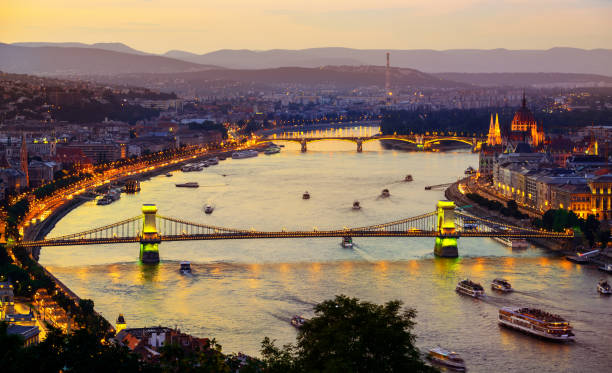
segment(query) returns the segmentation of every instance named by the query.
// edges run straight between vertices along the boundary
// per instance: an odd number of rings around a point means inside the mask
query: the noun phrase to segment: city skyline
[[[604,48],[612,44],[612,30],[606,22],[612,15],[612,3],[600,0],[579,1],[567,0],[562,2],[546,0],[531,2],[520,0],[506,0],[499,2],[472,0],[458,2],[445,0],[433,2],[388,0],[377,4],[362,2],[337,1],[332,4],[317,0],[306,5],[267,0],[254,3],[241,0],[220,2],[211,0],[205,4],[191,0],[177,2],[136,0],[128,2],[81,3],[73,0],[56,1],[51,4],[37,0],[18,2],[12,0],[2,6],[0,40],[5,43],[22,42],[122,42],[134,48],[152,53],[163,53],[174,48],[200,54],[220,49],[239,49],[266,50],[278,48],[295,49],[326,47],[409,49],[546,49],[554,47],[572,47],[588,49]]]

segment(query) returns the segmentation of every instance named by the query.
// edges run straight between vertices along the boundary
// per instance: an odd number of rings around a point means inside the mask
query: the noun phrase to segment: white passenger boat
[[[528,243],[525,239],[512,239],[505,237],[497,237],[493,236],[492,239],[504,245],[513,249],[524,249],[528,248],[529,244]]]
[[[556,341],[574,341],[574,336],[570,323],[560,316],[551,314],[541,310],[533,308],[520,308],[504,307],[499,310],[499,314],[498,318],[499,324],[522,331],[529,334]]]
[[[462,294],[477,298],[485,295],[483,287],[478,283],[473,282],[468,279],[459,282],[456,287],[456,291],[461,294]]]
[[[439,347],[433,349],[429,350],[427,357],[431,362],[438,364],[443,365],[457,371],[466,371],[465,361],[460,357],[458,353]]]

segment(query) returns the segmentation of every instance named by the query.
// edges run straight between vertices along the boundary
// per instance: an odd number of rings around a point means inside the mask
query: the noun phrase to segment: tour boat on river
[[[465,371],[466,369],[465,363],[463,359],[456,352],[450,351],[440,347],[431,349],[428,353],[427,358],[434,363],[442,365],[457,371]]]
[[[176,187],[193,188],[198,188],[199,186],[200,185],[196,182],[185,182],[187,183],[183,183],[175,184]]]
[[[190,262],[186,261],[184,261],[180,263],[180,268],[179,270],[181,274],[191,274],[192,272]]]
[[[342,240],[341,245],[343,248],[352,248],[353,246],[353,244],[352,237],[348,236],[344,236]]]
[[[353,210],[357,210],[361,209],[361,207],[359,201],[354,201],[352,207]]]
[[[499,311],[499,324],[525,332],[529,334],[545,338],[550,340],[561,341],[574,341],[574,336],[570,323],[560,316],[551,314],[541,310],[533,308],[525,308],[502,307]]]
[[[507,280],[499,278],[497,278],[492,281],[491,285],[491,289],[503,292],[512,292],[513,290],[512,286],[511,285]]]
[[[388,189],[383,189],[381,195],[381,197],[386,198],[386,197],[390,197],[390,193]]]
[[[405,182],[409,182],[413,181],[413,179],[412,175],[408,174],[405,178],[404,180]]]
[[[308,191],[305,191],[302,196],[302,199],[306,199],[304,200],[310,199],[310,195]]]
[[[208,204],[204,206],[204,212],[207,214],[212,214],[213,210],[214,212],[214,207],[212,205]]]
[[[298,329],[299,329],[303,326],[306,321],[306,319],[301,316],[300,316],[294,315],[296,316],[293,316],[290,323],[291,323],[291,325]]]
[[[602,280],[598,283],[597,288],[597,289],[600,294],[607,295],[612,295],[612,288],[609,283],[605,280]]]
[[[462,294],[477,298],[485,295],[483,287],[478,283],[473,282],[468,279],[459,282],[456,287],[456,291],[461,294]]]

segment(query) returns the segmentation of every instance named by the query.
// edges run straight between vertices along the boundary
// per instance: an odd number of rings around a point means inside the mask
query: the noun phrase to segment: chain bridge
[[[571,239],[574,233],[566,232],[562,233],[518,227],[492,221],[470,215],[458,209],[452,201],[438,201],[435,211],[416,216],[374,225],[330,230],[298,230],[260,231],[222,227],[186,221],[157,214],[157,207],[153,204],[142,205],[142,214],[122,221],[81,232],[33,241],[20,241],[19,245],[30,248],[35,247],[77,245],[140,243],[140,260],[144,263],[159,263],[159,244],[164,241],[208,240],[231,239],[258,239],[343,237],[435,237],[434,254],[441,257],[458,257],[457,239],[461,237],[547,238],[552,239]]]

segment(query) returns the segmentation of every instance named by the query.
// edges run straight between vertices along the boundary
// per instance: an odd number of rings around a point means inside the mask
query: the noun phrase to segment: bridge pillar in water
[[[357,152],[359,153],[363,152],[362,151],[363,140],[360,138],[361,139],[357,139],[356,144],[357,142]]]
[[[454,202],[446,200],[439,200],[437,206],[437,228],[438,234],[435,239],[434,254],[439,257],[458,257],[457,239],[455,223],[455,206]]]
[[[306,139],[302,139],[301,142],[301,152],[306,152],[307,150],[307,143]]]
[[[143,216],[143,228],[140,237],[140,259],[141,263],[152,264],[157,264],[160,260],[158,246],[161,241],[161,238],[156,227],[156,218],[157,208],[155,204],[143,204],[142,208]]]

